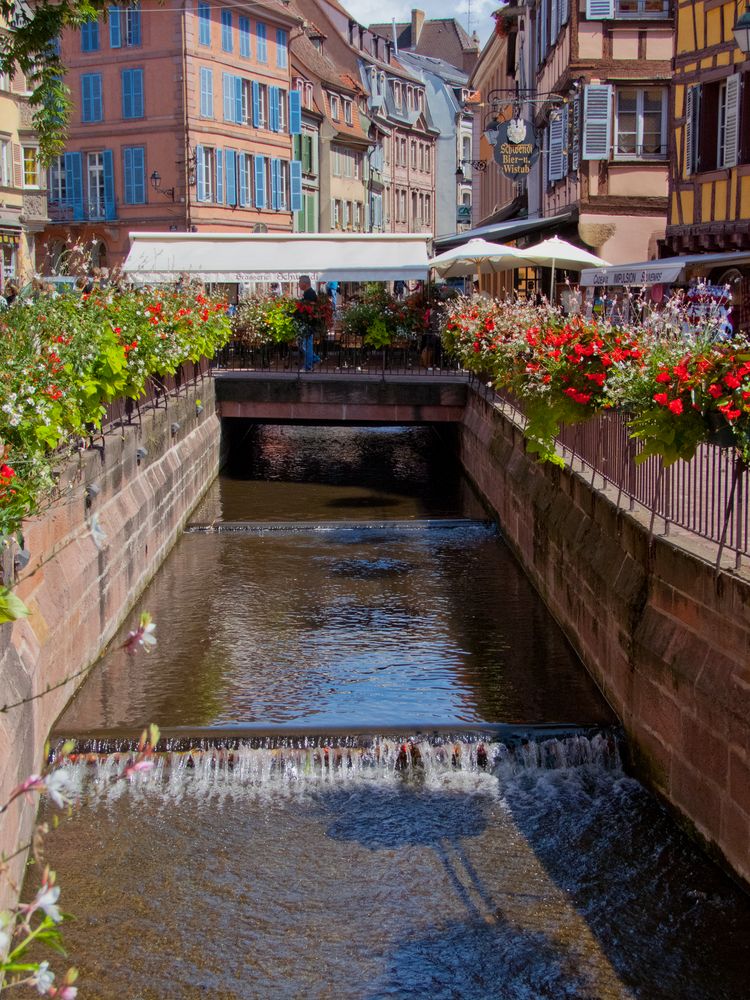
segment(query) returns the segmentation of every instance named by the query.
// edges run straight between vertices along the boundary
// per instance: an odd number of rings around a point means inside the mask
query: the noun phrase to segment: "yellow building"
[[[747,57],[738,47],[733,36],[733,27],[744,6],[736,0],[680,0],[677,4],[677,37],[673,93],[674,121],[669,213],[665,242],[665,253],[677,254],[750,250],[750,68]]]
[[[34,245],[35,234],[42,231],[47,220],[46,181],[38,160],[38,143],[32,127],[32,111],[24,75],[19,70],[11,80],[7,74],[0,74],[0,288],[12,278],[21,284],[31,279],[35,269]]]

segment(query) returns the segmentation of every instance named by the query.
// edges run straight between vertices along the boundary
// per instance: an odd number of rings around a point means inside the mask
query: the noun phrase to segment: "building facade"
[[[23,73],[19,71],[11,78],[6,74],[0,74],[0,290],[11,279],[20,285],[30,280],[36,269],[35,241],[38,233],[42,232],[47,220],[47,204],[44,174],[38,159],[38,145],[32,123],[32,109],[29,103],[30,96]]]
[[[113,265],[125,259],[129,230],[218,231],[289,231],[293,212],[301,207],[301,165],[292,156],[292,136],[301,132],[300,94],[291,88],[289,37],[301,21],[280,2],[214,5],[193,0],[184,5],[151,2],[127,8],[111,7],[107,17],[67,32],[62,40],[62,58],[75,105],[66,151],[49,170],[49,225],[44,235],[49,263],[54,263],[69,235],[94,247],[94,263]]]

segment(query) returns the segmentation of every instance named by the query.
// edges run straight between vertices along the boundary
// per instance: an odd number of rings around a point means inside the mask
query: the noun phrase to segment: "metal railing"
[[[708,443],[700,445],[691,462],[679,461],[665,468],[658,458],[652,457],[642,462],[635,462],[643,447],[628,435],[628,415],[612,410],[580,424],[563,427],[557,439],[563,458],[571,469],[589,477],[592,487],[615,490],[617,507],[633,511],[637,508],[650,513],[649,526],[651,533],[659,532],[668,536],[673,528],[681,529],[718,546],[715,564],[719,568],[725,551],[733,554],[735,568],[739,568],[743,556],[750,556],[750,471],[733,447]],[[517,401],[488,387],[481,379],[474,377],[471,383],[487,398],[500,403],[504,409],[511,408],[519,419],[525,419]]]
[[[314,372],[346,376],[355,375],[391,375],[406,374],[426,376],[442,372],[451,372],[467,379],[469,374],[462,370],[456,360],[445,355],[438,336],[430,335],[426,337],[404,338],[383,349],[376,349],[366,346],[360,337],[347,337],[327,338],[315,343],[315,350],[320,360],[314,367]],[[212,371],[244,370],[272,372],[303,373],[303,355],[296,344],[286,345],[265,344],[256,348],[237,342],[232,342],[217,353],[212,363]]]
[[[144,394],[136,400],[125,398],[116,399],[107,405],[101,428],[102,434],[115,427],[141,422],[144,412],[161,407],[168,408],[169,399],[187,393],[190,389],[210,374],[210,361],[205,357],[196,362],[184,362],[173,375],[157,376],[149,376],[146,381]]]

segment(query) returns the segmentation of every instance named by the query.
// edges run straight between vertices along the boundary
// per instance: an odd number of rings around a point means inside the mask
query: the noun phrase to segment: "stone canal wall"
[[[594,489],[579,474],[536,462],[525,454],[521,430],[490,403],[472,391],[469,397],[459,440],[463,466],[496,513],[505,538],[625,726],[638,773],[679,812],[688,825],[717,850],[746,883],[750,883],[750,578],[714,571],[715,552],[691,546],[687,536],[650,537],[647,517],[618,510],[615,497]]]
[[[0,626],[0,705],[16,702],[55,685],[93,663],[132,609],[134,624],[140,609],[133,606],[170,549],[194,506],[219,470],[221,428],[216,409],[213,378],[206,378],[184,396],[169,399],[168,406],[146,412],[141,423],[112,431],[67,466],[61,484],[63,497],[41,516],[25,526],[25,544],[32,556],[15,590],[31,610],[30,618]],[[42,765],[43,745],[52,724],[79,683],[75,680],[27,704],[0,714],[0,802],[5,802],[9,791]],[[29,838],[37,802],[16,801],[0,825],[0,852],[10,852]]]

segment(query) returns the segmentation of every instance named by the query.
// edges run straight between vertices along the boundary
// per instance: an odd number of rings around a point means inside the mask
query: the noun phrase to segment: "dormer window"
[[[338,121],[340,116],[339,99],[337,95],[329,94],[330,111],[331,117],[334,121]]]
[[[344,118],[346,125],[353,125],[353,119],[352,102],[349,100],[343,100],[343,106]]]
[[[394,81],[393,86],[393,92],[394,102],[397,108],[401,109],[402,105],[402,88],[400,83]]]

